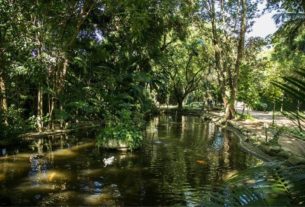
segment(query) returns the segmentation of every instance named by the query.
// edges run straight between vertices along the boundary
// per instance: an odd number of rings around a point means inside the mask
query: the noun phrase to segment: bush
[[[268,108],[268,104],[267,103],[259,102],[260,103],[256,103],[253,107],[254,110],[262,111],[266,111]]]
[[[138,117],[136,112],[132,113],[130,110],[123,109],[116,115],[107,115],[105,120],[106,124],[105,128],[101,130],[97,137],[97,145],[102,147],[109,148],[116,148],[116,146],[109,146],[111,141],[111,143],[115,142],[118,148],[124,144],[129,150],[133,150],[140,147],[143,139],[142,130],[143,123],[142,119]]]
[[[238,117],[237,115],[237,120],[253,120],[254,118],[249,114],[243,114],[237,113]]]
[[[22,110],[17,108],[13,105],[11,105],[8,109],[8,110],[6,114],[0,112],[0,131],[1,131],[0,135],[0,139],[6,143],[8,143],[16,141],[19,135],[29,130],[31,128],[30,127],[22,117]],[[7,124],[5,124],[5,117],[7,121]]]

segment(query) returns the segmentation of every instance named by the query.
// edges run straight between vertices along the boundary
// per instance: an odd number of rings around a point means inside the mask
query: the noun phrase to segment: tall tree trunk
[[[56,94],[51,95],[51,102],[49,107],[50,121],[50,128],[53,129],[54,129],[54,123],[55,113],[54,115],[55,109],[59,109],[61,111],[63,110],[62,105],[59,98],[61,96],[60,95],[64,89],[66,76],[67,73],[68,63],[69,62],[67,57],[65,53],[58,57],[59,61],[58,65],[57,66],[53,75],[53,89],[55,93]],[[61,127],[63,126],[62,120],[60,121]]]
[[[226,120],[234,119],[235,117],[236,112],[235,107],[236,97],[237,99],[238,82],[240,70],[240,66],[244,55],[245,40],[245,36],[247,27],[247,5],[246,0],[241,0],[242,11],[241,18],[239,36],[238,44],[236,61],[234,71],[229,71],[229,76],[233,78],[230,84],[230,99],[228,104],[226,108],[226,117],[225,115]]]
[[[40,85],[38,88],[37,99],[37,127],[39,132],[41,132],[43,128],[43,89]]]
[[[4,124],[7,125],[8,125],[8,122],[6,114],[7,112],[8,107],[7,104],[6,91],[6,87],[4,79],[2,73],[0,75],[0,108],[2,113],[3,111],[4,119]]]
[[[64,123],[65,125],[64,120],[62,116],[63,111],[63,107],[61,103],[60,104],[59,108],[61,113],[60,125],[60,129],[63,129],[64,127]]]
[[[40,133],[43,129],[43,86],[42,88],[43,82],[42,84],[43,80],[41,79],[39,79],[37,85],[37,96],[36,115],[36,121],[37,129]],[[33,26],[34,24],[36,28],[40,28],[37,31],[35,38],[36,43],[38,47],[37,54],[38,64],[39,64],[43,65],[43,61],[42,52],[44,48],[44,44],[43,37],[42,28],[44,27],[43,20],[37,18],[33,15],[32,20],[33,18]],[[40,2],[36,1],[36,4],[39,5],[39,3]]]
[[[273,101],[273,105],[272,118],[272,124],[274,127],[275,123],[275,116],[276,102],[274,97]]]
[[[211,14],[212,34],[212,40],[214,48],[215,65],[217,74],[217,78],[219,86],[220,86],[220,90],[223,102],[224,108],[226,108],[228,104],[228,99],[226,93],[226,78],[225,74],[224,69],[222,66],[222,55],[220,46],[220,42],[217,30],[216,20],[216,16],[215,1],[213,0],[211,2]],[[220,9],[223,9],[223,5],[222,3],[222,8]]]
[[[49,129],[54,129],[54,111],[56,104],[56,100],[54,96],[51,96],[49,106],[49,114],[50,118],[49,125]]]

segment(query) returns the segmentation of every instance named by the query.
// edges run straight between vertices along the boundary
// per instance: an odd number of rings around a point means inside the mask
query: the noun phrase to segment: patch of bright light
[[[266,11],[264,14],[254,20],[255,22],[250,33],[247,34],[247,37],[260,37],[264,38],[269,35],[271,35],[276,32],[277,28],[277,27],[272,17],[276,13],[274,12],[270,12]],[[266,1],[263,2],[263,3],[258,6],[259,12],[262,12],[263,10],[266,6]]]

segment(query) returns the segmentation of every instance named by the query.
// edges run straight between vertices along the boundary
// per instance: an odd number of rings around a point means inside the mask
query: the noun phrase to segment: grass
[[[237,117],[236,118],[237,121],[252,120],[251,121],[255,120],[253,116],[250,114],[246,114],[236,113]]]

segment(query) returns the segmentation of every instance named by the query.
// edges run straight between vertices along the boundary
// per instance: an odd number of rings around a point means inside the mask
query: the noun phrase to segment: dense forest
[[[304,206],[305,160],[305,0],[29,0],[0,0],[0,206],[12,205],[17,206],[92,206],[243,206],[247,205],[268,206]],[[254,25],[266,14],[271,15],[278,29],[265,37],[253,35]]]
[[[74,1],[27,1],[3,0],[0,4],[1,15],[0,44],[0,110],[1,139],[12,137],[28,131],[44,131],[56,128],[66,128],[87,121],[96,121],[125,128],[132,131],[141,125],[145,116],[157,109],[159,105],[178,105],[178,110],[182,111],[183,105],[194,101],[203,102],[205,106],[221,106],[225,111],[225,120],[236,118],[235,102],[240,100],[253,109],[264,110],[279,110],[294,120],[304,119],[304,63],[305,59],[304,16],[304,1],[282,0],[270,0],[263,11],[258,9],[258,5],[265,3],[253,0],[225,1],[168,0],[164,1],[143,0],[123,1],[94,0]],[[247,36],[257,16],[268,11],[276,11],[274,18],[279,28],[275,35],[264,38]],[[302,131],[304,126],[299,121],[298,127]]]

